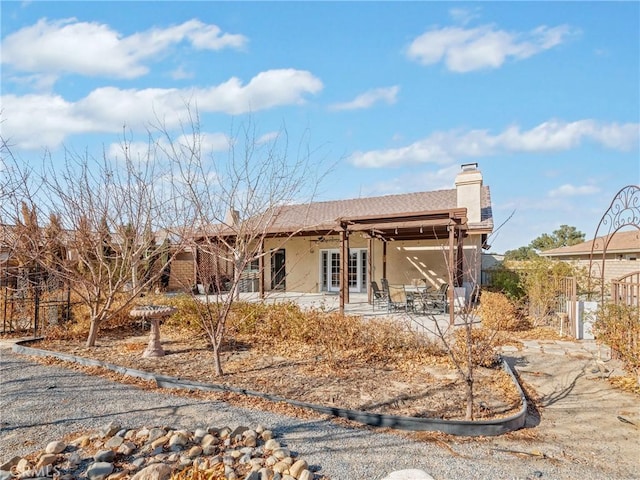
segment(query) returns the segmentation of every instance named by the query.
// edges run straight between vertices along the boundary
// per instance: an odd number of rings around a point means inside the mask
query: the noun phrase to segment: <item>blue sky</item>
[[[523,245],[563,224],[573,225],[591,237],[615,193],[627,184],[640,184],[640,2],[339,2],[1,2],[2,17],[2,136],[13,145],[13,154],[28,162],[40,160],[45,150],[62,162],[65,148],[101,155],[103,147],[109,152],[127,125],[136,140],[144,141],[146,128],[157,114],[166,119],[169,129],[177,128],[187,99],[196,102],[211,151],[226,150],[225,142],[232,125],[250,118],[266,138],[285,126],[292,144],[306,138],[318,161],[334,167],[321,190],[323,200],[451,188],[462,163],[477,162],[491,191],[496,226],[511,218],[492,239],[492,251],[500,252]]]

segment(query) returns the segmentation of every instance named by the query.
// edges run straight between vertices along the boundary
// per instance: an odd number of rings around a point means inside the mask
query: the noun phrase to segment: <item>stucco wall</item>
[[[448,241],[428,240],[430,241],[387,241],[387,258],[386,277],[391,284],[411,284],[424,285],[423,278],[427,284],[437,289],[442,284],[447,282]],[[265,260],[265,291],[271,290],[271,253],[284,248],[286,259],[286,291],[316,293],[320,291],[320,277],[321,251],[340,248],[339,235],[321,238],[316,236],[287,238],[265,239]],[[171,277],[169,289],[174,290],[193,285],[193,266],[191,254],[182,254],[172,264]],[[464,247],[465,265],[465,282],[480,272],[480,236],[471,236],[465,239]],[[381,240],[372,240],[372,248],[369,253],[373,279],[379,283],[383,275],[383,253],[384,245]],[[350,236],[349,243],[350,249],[367,249],[370,241],[357,233]],[[366,291],[365,284],[362,291]]]

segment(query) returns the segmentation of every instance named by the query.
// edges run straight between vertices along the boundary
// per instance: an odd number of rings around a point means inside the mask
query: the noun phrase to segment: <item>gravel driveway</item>
[[[260,424],[273,430],[277,439],[306,460],[318,474],[323,474],[334,480],[382,479],[392,471],[411,468],[421,469],[438,479],[569,479],[638,478],[639,458],[616,461],[617,445],[611,445],[611,456],[598,460],[559,455],[566,446],[559,443],[548,447],[553,456],[519,455],[513,452],[547,451],[542,431],[533,441],[518,432],[509,436],[487,438],[468,441],[447,439],[450,449],[441,442],[416,442],[403,435],[387,434],[363,428],[347,428],[322,419],[308,420],[234,407],[220,402],[202,401],[144,390],[59,367],[44,366],[11,352],[6,343],[0,345],[0,376],[0,462],[37,450],[71,432],[97,429],[114,420],[127,427],[164,425],[192,429],[204,426],[256,426]],[[625,424],[628,442],[638,442],[638,431]],[[567,439],[567,445],[574,444],[578,438]],[[535,430],[542,429],[543,421]]]

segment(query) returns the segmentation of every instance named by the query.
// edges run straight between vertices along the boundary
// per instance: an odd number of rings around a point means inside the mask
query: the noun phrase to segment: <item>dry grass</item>
[[[207,338],[199,328],[198,311],[202,306],[193,304],[190,298],[171,299],[180,305],[179,311],[161,326],[165,357],[150,359],[140,358],[146,344],[146,333],[136,324],[101,330],[96,348],[87,348],[73,338],[69,340],[59,338],[60,331],[43,342],[40,347],[98,359],[124,366],[187,379],[226,385],[323,405],[357,409],[386,414],[447,418],[464,418],[463,385],[456,376],[440,346],[423,335],[407,330],[393,320],[369,320],[320,311],[302,311],[297,305],[289,303],[274,305],[239,303],[235,305],[228,322],[228,331],[222,351],[224,378],[216,377],[213,372],[213,356]],[[503,374],[500,369],[477,367],[478,418],[493,418],[507,415],[518,407],[515,389],[502,388]],[[255,408],[268,409],[266,400],[231,394],[206,394]],[[513,405],[512,410],[504,409],[504,405]],[[479,404],[500,406],[487,408]]]

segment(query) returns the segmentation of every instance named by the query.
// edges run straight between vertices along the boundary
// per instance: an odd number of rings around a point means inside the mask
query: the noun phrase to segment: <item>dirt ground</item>
[[[92,358],[127,367],[195,381],[222,384],[275,395],[285,398],[324,405],[386,414],[453,419],[463,419],[465,414],[464,387],[457,374],[442,357],[419,365],[409,363],[390,365],[384,362],[347,363],[337,358],[325,358],[301,347],[285,356],[241,346],[224,352],[223,359],[224,376],[220,379],[213,374],[213,354],[203,341],[189,340],[166,333],[161,340],[166,356],[157,358],[141,358],[148,342],[148,335],[130,335],[109,334],[100,338],[95,348],[84,347],[82,342],[66,340],[47,340],[31,346]],[[478,419],[503,417],[517,412],[520,407],[520,396],[509,376],[499,368],[477,368],[475,390],[477,407],[474,414]]]
[[[608,350],[592,341],[522,340],[502,348],[502,354],[516,372],[530,399],[531,406],[525,428],[502,436],[481,438],[459,438],[429,432],[406,434],[412,438],[440,444],[456,456],[456,444],[476,442],[490,455],[494,452],[506,452],[516,457],[537,460],[542,471],[545,464],[579,464],[604,474],[605,479],[640,479],[640,395],[614,387],[613,380],[624,376],[620,363],[610,358]],[[381,364],[366,370],[357,365],[345,366],[339,376],[334,369],[327,369],[311,352],[296,352],[294,360],[240,349],[226,354],[225,366],[228,373],[225,382],[309,401],[382,412],[421,415],[461,415],[460,409],[450,406],[459,402],[460,386],[451,370],[440,364],[426,365],[412,371],[409,367],[399,370]],[[102,359],[109,362],[207,382],[216,380],[211,373],[211,359],[205,346],[189,347],[178,339],[165,338],[162,343],[168,355],[159,359],[142,359],[141,354],[147,343],[146,334],[117,339],[103,337],[95,349],[85,349],[79,341],[43,343],[39,346]],[[507,415],[514,402],[511,392],[503,387],[504,382],[495,379],[480,386],[478,402],[487,416]],[[272,409],[264,403],[247,400],[247,407]],[[291,409],[281,413],[299,415],[299,410]]]

